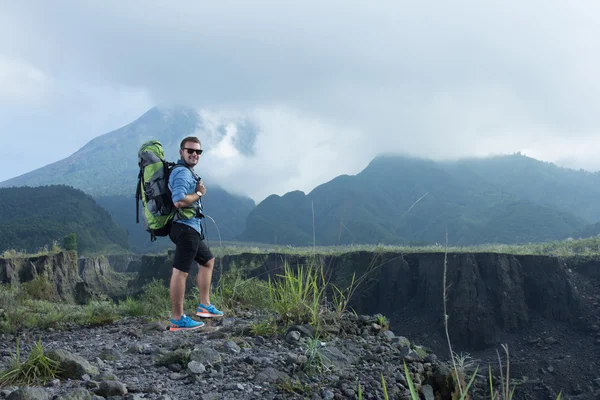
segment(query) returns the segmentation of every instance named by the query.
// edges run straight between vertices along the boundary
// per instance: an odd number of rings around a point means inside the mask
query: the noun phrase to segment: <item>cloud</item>
[[[39,141],[52,150],[35,158],[27,167],[39,166],[66,156],[91,138],[133,120],[152,104],[185,103],[224,118],[252,117],[262,127],[253,154],[236,154],[236,122],[229,125],[226,138],[212,156],[224,166],[217,178],[249,193],[277,193],[295,188],[308,190],[335,173],[357,173],[374,154],[394,151],[440,159],[521,151],[576,168],[600,169],[595,138],[600,136],[600,54],[596,50],[600,29],[600,4],[581,5],[555,0],[488,2],[460,0],[451,3],[386,1],[370,3],[353,0],[320,2],[313,0],[294,3],[270,0],[206,2],[150,0],[83,2],[56,0],[51,4],[40,0],[0,4],[0,80],[13,84],[0,101],[11,110],[0,112],[0,135],[10,132]],[[15,175],[21,172],[2,163],[0,171]]]
[[[25,106],[39,104],[38,102],[46,96],[48,89],[48,77],[41,71],[21,60],[11,59],[0,54],[0,86],[2,89],[0,92],[0,104],[6,106],[14,105]]]
[[[354,174],[364,168],[376,153],[373,147],[363,142],[364,134],[350,127],[336,126],[325,123],[316,116],[304,114],[282,107],[265,107],[249,110],[246,118],[250,119],[258,131],[254,145],[254,151],[250,154],[241,154],[233,144],[240,134],[236,117],[223,112],[213,113],[203,109],[200,113],[204,121],[212,121],[204,126],[196,133],[200,138],[216,136],[215,126],[227,125],[227,134],[204,153],[202,163],[196,168],[229,191],[248,195],[258,202],[271,194],[282,195],[291,190],[300,190],[308,192],[316,186],[342,174]]]

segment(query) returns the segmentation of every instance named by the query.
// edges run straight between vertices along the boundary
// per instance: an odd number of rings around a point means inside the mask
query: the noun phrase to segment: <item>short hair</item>
[[[183,139],[180,144],[180,149],[184,149],[185,147],[185,143],[190,142],[198,143],[200,146],[201,144],[200,140],[197,137],[191,136]]]

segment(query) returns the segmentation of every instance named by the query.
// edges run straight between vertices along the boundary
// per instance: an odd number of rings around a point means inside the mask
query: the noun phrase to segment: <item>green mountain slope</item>
[[[207,236],[211,242],[218,242],[220,233],[221,240],[234,240],[244,229],[245,218],[255,206],[254,201],[248,198],[232,195],[218,187],[211,187],[203,202],[204,209],[207,216],[205,223]],[[141,215],[142,211],[140,202],[140,222],[136,224],[135,211],[135,196],[103,196],[97,198],[97,202],[110,213],[129,234],[130,248],[136,253],[156,253],[174,247],[169,238],[158,238],[156,242],[151,242],[149,234],[144,229]],[[210,218],[214,220],[214,224]]]
[[[476,244],[493,242],[504,243],[534,242],[562,238],[584,226],[585,220],[551,204],[536,203],[498,189],[494,182],[487,181],[485,175],[446,164],[406,157],[376,157],[367,168],[355,176],[341,176],[316,188],[306,196],[301,192],[291,192],[282,197],[271,196],[256,207],[247,219],[246,230],[240,235],[241,239],[270,243],[311,245],[313,236],[312,211],[314,206],[316,243],[322,245],[361,243],[386,243],[395,244],[443,242],[447,230],[450,243],[457,245]]]
[[[64,185],[54,185],[34,188],[29,187],[9,188],[0,189],[0,251],[11,249],[33,252],[46,245],[51,245],[54,240],[60,241],[66,234],[75,233],[77,238],[78,250],[83,253],[110,250],[126,250],[128,246],[127,233],[113,221],[107,211],[96,204],[92,197],[79,190]]]
[[[551,205],[572,213],[591,222],[600,221],[600,204],[593,199],[600,199],[600,172],[592,172],[563,168],[551,163],[538,160],[518,154],[478,159],[466,159],[453,163],[444,164],[444,167],[456,176],[466,175],[473,179],[477,178],[488,183],[495,189],[535,203]]]
[[[158,139],[163,144],[166,160],[175,161],[178,156],[179,143],[185,136],[195,135],[199,136],[205,149],[209,151],[227,134],[224,125],[209,129],[196,110],[183,107],[160,108],[155,107],[131,123],[121,128],[97,137],[69,157],[36,170],[0,183],[0,187],[38,186],[52,184],[69,185],[92,195],[111,215],[122,228],[128,231],[132,250],[138,252],[161,250],[170,243],[161,247],[149,242],[148,235],[141,224],[135,225],[135,204],[133,199],[126,199],[134,196],[139,168],[137,164],[137,152],[142,143],[152,139]],[[230,240],[242,232],[246,217],[255,204],[251,198],[229,194],[208,178],[207,185],[209,192],[205,200],[208,213],[217,223],[224,240]],[[239,121],[237,128],[238,135],[234,144],[241,154],[252,154],[256,132],[255,127],[247,121]],[[210,170],[220,167],[211,163],[200,164],[196,170],[204,177],[210,174]],[[214,238],[218,238],[217,231],[214,227]]]
[[[177,155],[177,148],[181,139],[195,131],[197,124],[197,113],[181,108],[166,115],[157,108],[153,108],[135,121],[124,127],[97,137],[69,157],[44,167],[0,183],[0,187],[21,186],[36,186],[48,184],[62,184],[72,186],[94,196],[100,195],[129,194],[134,193],[139,168],[137,164],[137,151],[142,143],[155,138],[162,142],[167,154]]]

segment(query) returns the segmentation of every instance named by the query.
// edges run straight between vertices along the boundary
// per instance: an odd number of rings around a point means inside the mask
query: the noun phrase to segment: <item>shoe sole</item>
[[[214,318],[223,317],[223,315],[221,315],[209,313],[196,312],[196,316],[207,318]]]
[[[175,327],[171,326],[169,330],[172,331],[180,331],[193,330],[198,329],[204,327],[204,324],[193,327]]]

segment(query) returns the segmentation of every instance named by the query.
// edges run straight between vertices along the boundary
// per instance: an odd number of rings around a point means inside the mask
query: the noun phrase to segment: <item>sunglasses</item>
[[[190,155],[194,153],[194,151],[197,155],[201,155],[203,151],[204,150],[198,149],[185,148],[182,150],[187,150],[187,153]]]

